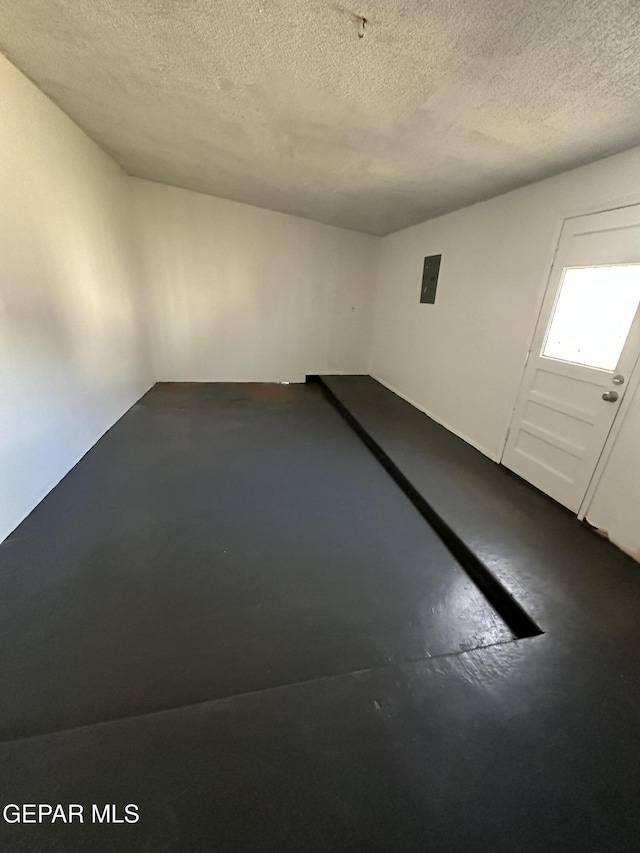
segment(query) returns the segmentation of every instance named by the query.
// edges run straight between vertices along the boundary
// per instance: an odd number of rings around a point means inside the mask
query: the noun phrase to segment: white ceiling
[[[0,0],[0,49],[131,174],[375,234],[384,234],[619,150],[640,143],[640,2],[634,0],[147,0]],[[369,18],[364,39],[358,39],[356,14]]]

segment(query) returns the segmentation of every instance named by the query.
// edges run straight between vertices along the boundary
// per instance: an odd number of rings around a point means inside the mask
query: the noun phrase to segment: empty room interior
[[[124,0],[0,0],[0,849],[9,853],[279,853],[624,852],[640,850],[640,7],[636,0],[307,0]]]

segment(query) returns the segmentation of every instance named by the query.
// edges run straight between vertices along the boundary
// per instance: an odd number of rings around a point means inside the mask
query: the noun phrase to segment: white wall
[[[110,426],[142,395],[152,382],[140,328],[139,291],[135,267],[126,176],[83,132],[4,58],[0,59],[0,540],[6,536]]]
[[[303,381],[306,373],[367,373],[373,302],[380,239],[306,220],[143,180],[131,180],[138,218],[140,241],[148,284],[151,342],[156,379],[174,381]]]
[[[496,460],[500,458],[563,218],[640,201],[640,149],[635,149],[388,236],[382,242],[370,369],[373,375]],[[640,551],[640,440],[640,406],[637,401],[624,424],[625,461],[616,452],[603,475],[594,504],[594,515],[608,528],[613,540]],[[424,255],[443,253],[436,305],[418,304]]]

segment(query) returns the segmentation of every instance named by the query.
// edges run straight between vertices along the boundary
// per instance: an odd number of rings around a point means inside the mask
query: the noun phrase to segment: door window
[[[640,264],[565,268],[557,300],[547,331],[541,355],[550,358],[606,370],[614,370],[621,354],[640,301]]]

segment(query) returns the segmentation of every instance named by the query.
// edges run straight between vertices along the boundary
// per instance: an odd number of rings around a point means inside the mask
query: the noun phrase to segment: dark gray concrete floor
[[[404,496],[315,386],[180,385],[156,387],[118,423],[0,548],[0,680],[8,687],[0,707],[0,737],[5,739],[148,712],[399,661],[415,660],[513,639],[509,631]]]
[[[403,448],[403,463],[425,473],[422,456],[432,457],[434,473],[421,484],[449,507],[452,523],[475,541],[506,584],[519,593],[548,633],[516,642],[406,498],[315,387],[225,386],[157,386],[111,430],[0,549],[2,714],[2,802],[137,803],[142,817],[136,825],[0,825],[0,849],[10,851],[385,851],[632,851],[640,838],[639,658],[638,654],[640,568],[554,505],[458,441],[372,382],[353,379],[338,387],[374,431],[379,413],[391,453]]]

